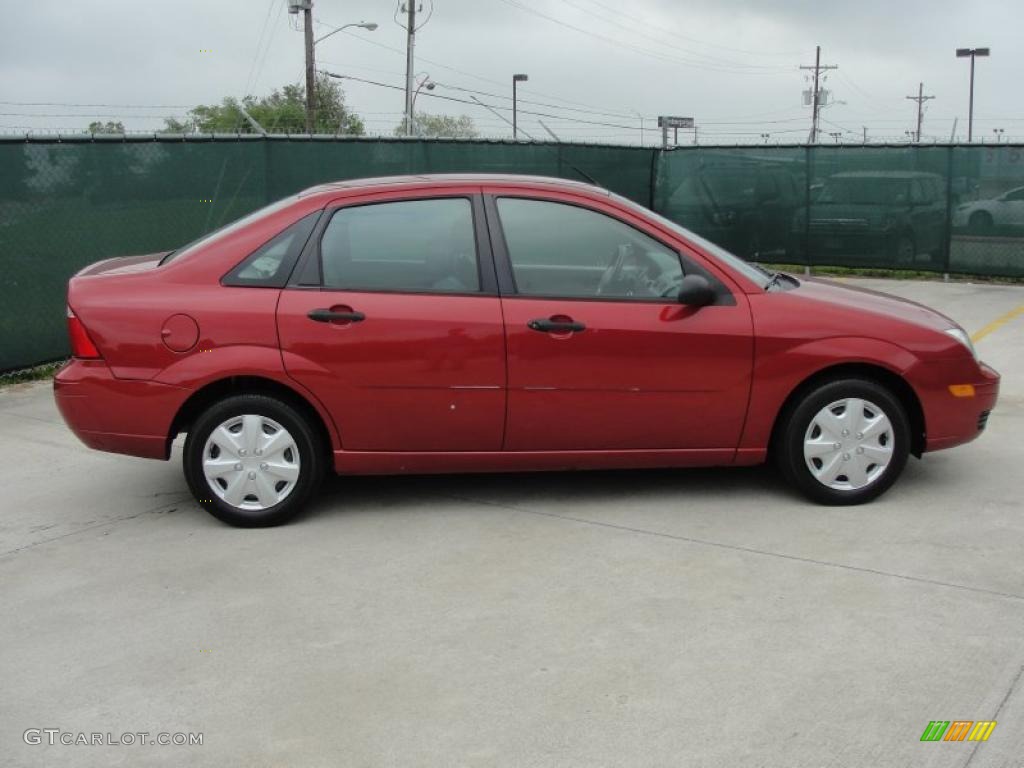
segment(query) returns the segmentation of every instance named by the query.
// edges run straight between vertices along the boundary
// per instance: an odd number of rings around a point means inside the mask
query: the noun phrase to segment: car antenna
[[[603,189],[604,187],[590,175],[584,171],[574,164],[566,162],[565,164],[567,165],[578,173],[587,181],[591,184],[595,186],[599,187]]]

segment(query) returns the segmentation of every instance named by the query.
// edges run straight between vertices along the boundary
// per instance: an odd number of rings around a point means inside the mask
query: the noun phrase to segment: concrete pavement
[[[192,503],[180,471],[180,445],[171,464],[97,453],[82,447],[58,419],[47,384],[15,386],[0,393],[0,466],[4,467],[0,523],[0,590],[6,617],[0,628],[0,764],[7,766],[663,766],[1024,766],[1024,527],[1020,480],[1024,444],[1024,315],[987,330],[978,351],[1003,374],[1003,394],[985,435],[971,445],[911,461],[901,481],[878,502],[857,508],[819,508],[794,495],[767,469],[332,479],[304,519],[280,529],[245,531],[224,527]],[[862,284],[931,304],[977,333],[1024,304],[1024,287],[858,280]],[[202,732],[203,745],[25,745],[22,733],[33,728],[77,733]],[[998,720],[985,744],[919,742],[929,720]]]

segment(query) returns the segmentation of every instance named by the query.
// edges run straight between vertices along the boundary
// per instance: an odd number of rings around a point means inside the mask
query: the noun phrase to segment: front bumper
[[[176,414],[191,392],[186,389],[144,380],[116,379],[104,361],[73,359],[56,374],[53,385],[57,407],[72,432],[86,445],[94,449],[148,458],[169,459],[171,439],[170,428]]]
[[[972,376],[967,377],[963,375],[964,364],[960,361],[941,361],[930,365],[926,379],[917,386],[924,411],[926,433],[925,451],[934,451],[966,443],[978,437],[985,428],[998,398],[1000,375],[988,365],[981,363]],[[971,384],[974,388],[974,397],[956,397],[948,390],[951,384]]]

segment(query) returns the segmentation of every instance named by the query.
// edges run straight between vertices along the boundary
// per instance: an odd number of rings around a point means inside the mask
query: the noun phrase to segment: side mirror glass
[[[714,291],[706,278],[700,275],[691,274],[685,276],[681,282],[677,297],[677,301],[681,304],[696,307],[701,307],[712,304],[715,299]]]

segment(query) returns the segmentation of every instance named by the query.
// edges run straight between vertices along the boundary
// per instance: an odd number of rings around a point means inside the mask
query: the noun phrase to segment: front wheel
[[[775,449],[777,461],[787,479],[809,498],[820,503],[834,505],[860,504],[876,498],[893,484],[905,467],[910,447],[910,427],[904,408],[888,389],[874,382],[860,379],[843,379],[824,383],[806,393],[784,417]]]
[[[246,394],[229,397],[210,406],[194,423],[186,439],[183,458],[184,473],[190,489],[200,505],[217,518],[229,524],[242,527],[260,527],[283,523],[298,513],[315,490],[323,472],[324,462],[316,434],[306,418],[287,403],[265,395]]]

